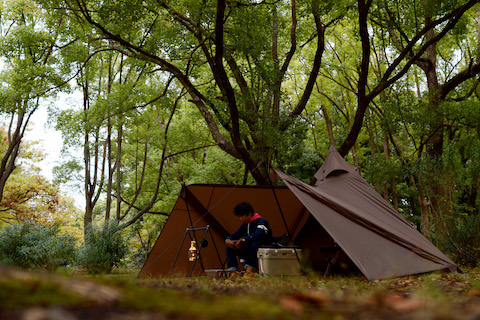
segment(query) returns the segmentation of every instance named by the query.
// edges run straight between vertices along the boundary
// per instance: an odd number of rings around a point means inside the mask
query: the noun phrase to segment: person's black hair
[[[253,214],[254,212],[254,210],[251,204],[247,202],[239,202],[234,208],[234,214],[239,217],[247,215],[251,213]]]

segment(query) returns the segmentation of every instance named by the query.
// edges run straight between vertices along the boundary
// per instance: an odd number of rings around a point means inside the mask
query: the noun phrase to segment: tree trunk
[[[386,161],[389,162],[390,160],[390,156],[388,139],[386,136],[385,130],[383,130],[383,149],[385,156]],[[390,179],[387,176],[384,181],[384,199],[390,203],[389,187],[389,183]]]
[[[123,126],[121,123],[117,131],[117,146],[116,165],[115,163],[116,171],[116,180],[117,178],[116,185],[116,219],[120,221],[121,211],[121,182],[122,178],[121,173],[121,167],[120,169],[121,163],[122,150],[123,132]]]
[[[112,139],[112,118],[109,104],[107,108],[104,112],[106,116],[107,120],[107,137],[106,141],[107,155],[107,165],[108,171],[106,197],[105,219],[105,223],[104,228],[108,228],[109,223],[112,204],[112,193],[113,187],[114,171],[112,155],[113,144]],[[107,88],[107,94],[110,94],[112,87],[114,79],[113,62],[112,55],[108,55],[108,65]]]
[[[391,186],[392,200],[394,208],[397,212],[399,209],[398,196],[396,192],[396,181],[394,177],[392,177],[391,180]]]
[[[438,227],[436,236],[445,241],[445,238],[448,233],[448,225],[443,221],[450,213],[448,208],[451,207],[445,202],[449,200],[447,192],[443,185],[442,173],[436,172],[435,163],[442,157],[443,151],[444,137],[443,116],[438,113],[441,100],[439,94],[440,90],[440,86],[437,75],[437,53],[436,44],[434,43],[427,48],[426,58],[416,63],[424,72],[427,80],[427,85],[429,93],[429,109],[432,116],[432,122],[428,134],[428,139],[426,142],[427,166],[425,174],[429,176],[429,188],[428,193],[430,206],[432,217],[435,221]],[[427,32],[426,37],[427,41],[435,37],[435,31],[432,29]],[[428,216],[422,213],[422,221],[430,226],[430,222],[427,222]],[[427,17],[426,24],[431,23],[431,19]],[[426,192],[421,192],[424,198]]]
[[[480,179],[477,179],[477,201],[478,213],[480,219]]]
[[[420,191],[418,195],[418,200],[421,212],[422,229],[421,231],[424,236],[429,237],[431,236],[431,232],[429,214],[429,205],[426,199],[424,194]]]
[[[390,177],[385,179],[386,193],[386,200],[390,202],[390,193],[391,195],[391,201],[393,204],[394,208],[398,211],[398,198],[396,192],[396,183],[395,178],[396,177],[392,176]],[[389,134],[385,128],[384,129],[384,135],[383,139],[384,143],[384,151],[387,162],[391,162],[391,156],[389,142],[389,137],[388,139]],[[389,189],[388,187],[390,187],[390,191]]]
[[[328,113],[328,111],[324,104],[321,107],[322,112],[327,128],[329,141],[331,145],[335,147],[336,145],[333,132],[333,127],[331,119]]]
[[[14,121],[15,116],[13,114],[11,117],[11,122],[10,127],[8,133],[8,147],[1,161],[0,170],[0,202],[2,199],[5,186],[8,179],[15,168],[15,161],[18,155],[20,148],[21,141],[23,136],[24,127],[28,124],[28,120],[24,123],[25,112],[20,112],[17,116],[17,122],[16,120],[15,130],[12,135],[11,128]]]
[[[90,184],[91,179],[90,162],[89,136],[89,131],[85,129],[84,136],[84,154],[85,176],[84,182],[85,202],[84,225],[84,236],[86,236],[88,230],[91,226],[92,222],[94,202],[93,199],[93,191],[94,186]],[[84,123],[87,124],[88,120],[86,111],[88,110],[88,81],[85,81],[83,88],[84,117]]]
[[[375,145],[374,134],[372,127],[369,125],[368,124],[367,129],[369,133],[369,138],[370,150],[373,164],[375,167],[377,160],[377,154]],[[381,188],[379,179],[375,177],[374,182],[375,190],[379,193],[381,193]]]
[[[417,190],[418,194],[417,199],[419,204],[421,215],[421,221],[422,225],[421,227],[421,231],[424,236],[429,237],[431,236],[431,231],[429,215],[429,204],[426,199],[425,194],[425,190],[424,186],[419,183],[418,189],[414,177],[411,177],[411,182],[414,189]]]
[[[114,170],[112,158],[112,126],[111,121],[109,116],[107,115],[108,118],[107,123],[107,137],[106,141],[107,155],[106,153],[107,159],[108,177],[107,184],[106,197],[105,220],[105,228],[107,228],[110,219],[110,215],[112,202],[112,194],[114,174]]]

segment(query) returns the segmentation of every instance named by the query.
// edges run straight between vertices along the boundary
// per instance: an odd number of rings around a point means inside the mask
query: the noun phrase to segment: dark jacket
[[[249,223],[243,223],[238,230],[226,239],[235,240],[245,238],[247,245],[249,245],[254,242],[258,242],[262,245],[267,244],[272,244],[273,240],[272,232],[270,227],[268,221],[263,218],[256,212]]]

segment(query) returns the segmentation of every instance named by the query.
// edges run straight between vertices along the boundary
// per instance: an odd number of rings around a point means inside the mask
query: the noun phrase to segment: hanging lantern
[[[196,242],[197,241],[193,240],[191,241],[191,245],[188,251],[189,262],[190,261],[192,262],[196,260],[197,256],[197,249]]]

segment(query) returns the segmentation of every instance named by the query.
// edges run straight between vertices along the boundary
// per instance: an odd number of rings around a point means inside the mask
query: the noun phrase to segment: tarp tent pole
[[[198,210],[204,213],[201,217],[208,221],[208,230],[210,235],[218,258],[223,270],[224,270],[225,262],[224,260],[223,263],[221,258],[212,233],[210,229],[210,224],[214,226],[215,230],[220,233],[222,237],[226,238],[229,234],[225,229],[213,216],[200,202],[193,194],[188,188],[184,184],[182,192],[184,200],[186,204],[187,210],[189,217],[192,230],[198,230],[199,228],[195,229],[194,225],[198,223],[199,219],[193,224],[190,213],[188,204],[191,200],[191,204]],[[203,261],[201,259],[202,270],[204,270]],[[194,233],[195,241],[196,241],[195,231]],[[187,196],[188,198],[189,201],[187,201]],[[206,233],[204,237],[205,240]],[[201,243],[198,244],[201,246]]]
[[[281,207],[274,187],[269,175],[268,176],[267,174],[269,183],[274,195],[275,200],[279,209],[284,225],[287,231],[288,240],[289,238],[290,240],[290,229],[289,231],[288,225],[286,221]],[[268,170],[265,162],[263,162],[265,169],[266,172],[269,172],[266,170]]]
[[[196,234],[194,227],[193,221],[192,220],[190,211],[187,199],[187,194],[185,191],[185,195],[184,199],[186,206],[189,219],[191,227],[190,227],[191,229],[189,230],[193,231],[193,241],[194,239],[196,243],[199,243],[197,239]],[[202,270],[204,270],[203,260],[200,260],[200,265],[201,263]],[[192,273],[194,265],[195,265],[197,258],[191,270],[190,274]],[[183,183],[182,186],[182,188],[186,188],[185,183]],[[192,240],[192,237],[190,233],[188,233],[190,237],[190,240]]]
[[[287,231],[287,235],[288,239],[287,244],[291,241],[291,238],[290,231],[281,207],[274,187],[269,174],[268,175],[268,180],[269,182],[274,195],[275,200],[279,209],[281,216]],[[300,258],[298,254],[297,250],[294,243],[292,243],[292,246],[296,256],[298,262],[300,263]],[[268,172],[267,169],[265,162],[264,161],[265,171]]]

